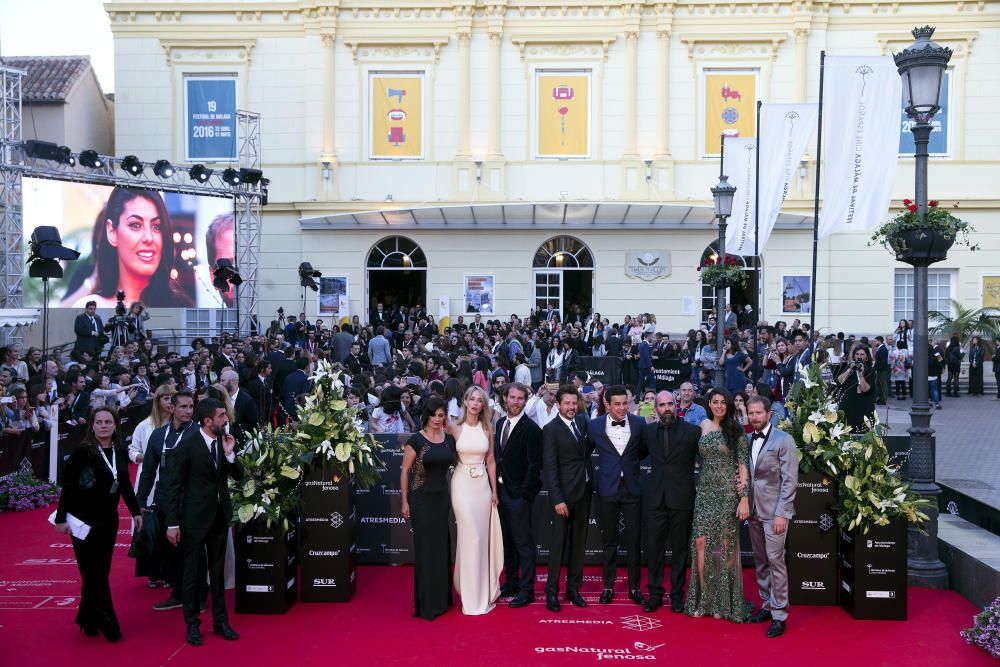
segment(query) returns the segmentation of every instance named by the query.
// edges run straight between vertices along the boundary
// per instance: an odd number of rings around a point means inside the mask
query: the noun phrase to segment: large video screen
[[[212,286],[211,267],[218,258],[235,258],[235,229],[233,200],[228,198],[30,178],[23,179],[23,225],[27,259],[29,238],[36,226],[54,226],[59,229],[63,245],[81,252],[79,260],[63,262],[64,278],[50,281],[50,307],[82,309],[87,301],[96,301],[99,308],[115,307],[117,293],[124,290],[126,306],[140,300],[149,308],[217,308],[233,306],[233,291],[223,294]],[[23,291],[25,305],[41,306],[42,286],[40,279],[28,278],[26,266]]]

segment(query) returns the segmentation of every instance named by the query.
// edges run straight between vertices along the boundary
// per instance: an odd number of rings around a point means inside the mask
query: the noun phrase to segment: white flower
[[[846,427],[840,423],[836,423],[830,431],[829,435],[831,440],[835,441],[839,440],[846,431]]]
[[[824,418],[823,414],[818,411],[814,411],[809,415],[808,419],[812,422],[817,425],[822,422]]]

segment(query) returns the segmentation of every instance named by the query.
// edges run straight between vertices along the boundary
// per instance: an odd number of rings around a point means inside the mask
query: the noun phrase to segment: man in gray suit
[[[755,432],[748,435],[750,442],[750,456],[749,467],[751,475],[749,531],[754,555],[757,582],[762,603],[760,609],[749,618],[753,622],[760,623],[772,620],[765,635],[771,639],[784,634],[788,613],[788,579],[785,558],[785,543],[788,527],[794,514],[794,501],[797,487],[798,459],[796,444],[791,436],[771,425],[771,406],[768,397],[754,396],[747,401],[748,419]]]
[[[350,324],[344,324],[339,331],[334,337],[333,343],[334,349],[334,360],[339,363],[344,363],[351,352],[351,347],[354,342],[354,333]]]

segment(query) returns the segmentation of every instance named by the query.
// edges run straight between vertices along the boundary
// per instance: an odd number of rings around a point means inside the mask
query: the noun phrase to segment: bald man
[[[221,371],[220,381],[230,395],[230,407],[234,415],[232,428],[239,450],[245,445],[249,432],[259,428],[259,416],[254,398],[246,391],[241,389],[239,385],[239,374],[233,369],[227,367]]]

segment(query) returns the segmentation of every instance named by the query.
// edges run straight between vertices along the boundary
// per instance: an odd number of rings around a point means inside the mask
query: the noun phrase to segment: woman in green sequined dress
[[[738,494],[735,482],[737,475],[744,481],[744,488],[749,489],[748,446],[744,430],[735,419],[736,414],[733,399],[725,390],[712,389],[707,394],[710,418],[702,421],[699,451],[702,460],[695,500],[690,557],[693,565],[684,613],[694,617],[709,615],[741,623],[747,619],[746,602],[743,595],[739,543],[739,524],[749,516],[748,493]]]

